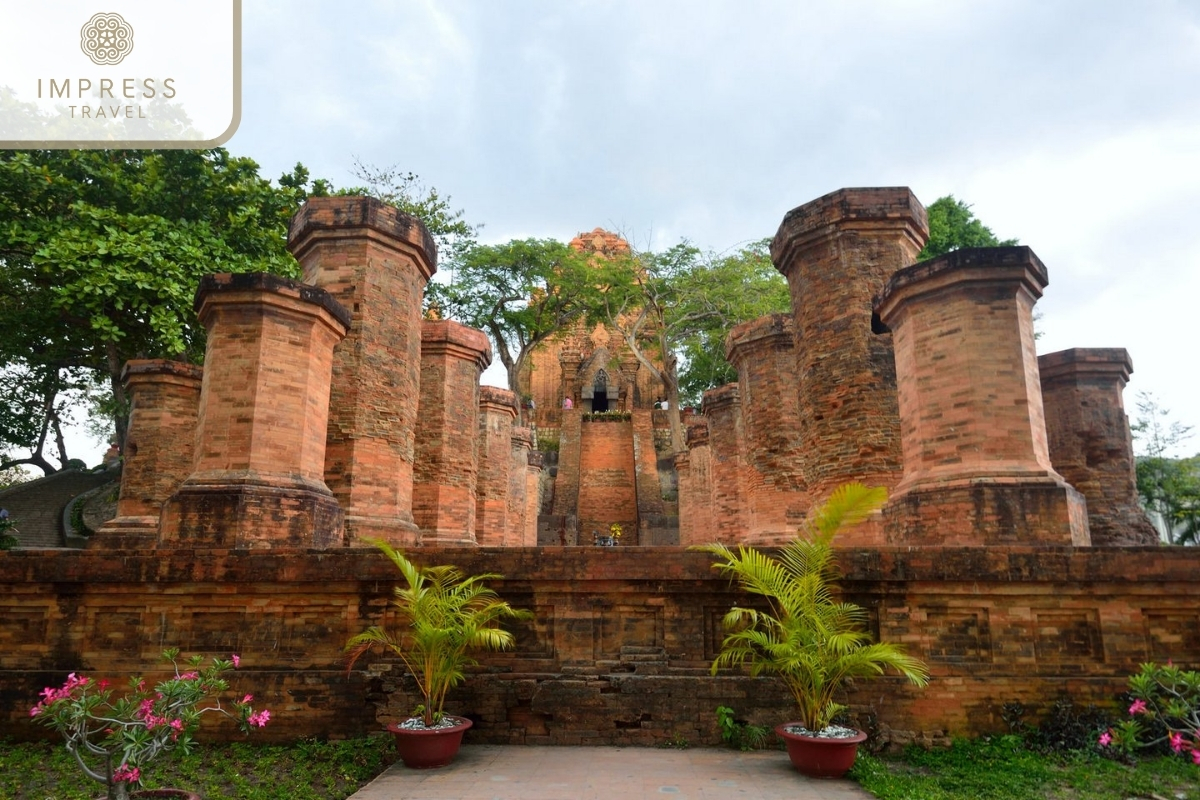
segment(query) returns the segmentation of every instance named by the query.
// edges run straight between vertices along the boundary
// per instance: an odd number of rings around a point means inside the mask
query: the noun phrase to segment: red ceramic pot
[[[804,775],[821,778],[841,778],[854,764],[858,745],[867,739],[867,734],[858,729],[854,737],[838,738],[813,737],[789,732],[785,728],[801,725],[795,721],[775,727],[776,734],[785,742],[789,758],[794,767]]]
[[[389,724],[386,729],[394,735],[398,754],[405,765],[415,769],[424,769],[440,767],[449,764],[455,757],[460,747],[463,735],[474,723],[468,718],[446,716],[457,723],[451,727],[428,729],[408,729],[400,727],[397,723]]]

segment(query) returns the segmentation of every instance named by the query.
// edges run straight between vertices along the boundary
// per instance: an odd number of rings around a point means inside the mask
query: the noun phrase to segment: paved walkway
[[[661,798],[665,800],[724,800],[731,798],[762,800],[874,800],[852,780],[807,779],[793,769],[784,751],[739,752],[727,749],[691,748],[682,750],[629,747],[559,747],[464,745],[452,766],[431,770],[410,770],[399,761],[349,800],[637,800],[641,798]]]

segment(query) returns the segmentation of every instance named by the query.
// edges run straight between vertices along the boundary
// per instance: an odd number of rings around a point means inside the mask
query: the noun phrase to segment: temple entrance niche
[[[606,370],[601,369],[597,371],[592,387],[592,397],[590,405],[590,409],[593,413],[600,412],[605,412],[609,410],[608,379]]]

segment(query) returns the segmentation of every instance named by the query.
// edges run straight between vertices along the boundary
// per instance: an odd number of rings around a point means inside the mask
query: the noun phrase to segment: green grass
[[[912,747],[898,757],[872,757],[861,753],[849,776],[881,800],[1120,800],[1160,797],[1169,800],[1200,800],[1200,767],[1181,757],[1148,758],[1129,765],[1092,753],[1074,753],[1063,755],[1041,755],[1028,750],[1019,736],[999,736],[970,741],[958,740],[949,749],[927,750]]]
[[[384,770],[395,758],[392,736],[330,742],[302,741],[288,746],[236,744],[198,745],[190,755],[166,755],[145,770],[141,788],[180,787],[198,792],[208,800],[343,800]],[[104,793],[100,784],[85,778],[60,743],[13,743],[0,741],[0,800],[90,800]]]

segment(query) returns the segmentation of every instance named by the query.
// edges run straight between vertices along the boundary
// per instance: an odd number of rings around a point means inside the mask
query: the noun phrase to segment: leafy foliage
[[[300,165],[274,185],[259,176],[256,162],[214,150],[0,151],[0,327],[7,333],[0,342],[0,369],[19,378],[0,420],[0,441],[10,446],[41,449],[47,424],[61,400],[91,375],[101,376],[110,386],[117,438],[124,437],[124,399],[118,374],[129,358],[165,357],[197,361],[203,353],[203,336],[191,306],[200,277],[207,273],[265,271],[294,277],[299,268],[286,249],[287,224],[307,192],[308,172]],[[44,460],[37,466],[53,471]]]
[[[733,708],[722,705],[717,707],[716,712],[718,724],[722,740],[726,744],[745,752],[761,749],[765,747],[770,731],[768,727],[737,720]]]
[[[1200,544],[1200,455],[1189,458],[1173,458],[1167,455],[1190,437],[1192,428],[1170,420],[1170,412],[1161,406],[1153,395],[1143,392],[1138,394],[1137,407],[1140,416],[1131,427],[1141,447],[1136,462],[1136,477],[1138,492],[1143,505],[1151,514],[1169,544]]]
[[[595,280],[589,257],[565,244],[553,240],[525,239],[497,245],[473,246],[462,253],[456,261],[453,282],[449,284],[430,283],[429,302],[447,317],[487,332],[507,373],[510,390],[519,393],[518,377],[532,350],[540,343],[580,318],[585,310],[584,302]]]
[[[1008,246],[1019,243],[1016,239],[999,240],[988,227],[975,217],[969,204],[949,194],[936,200],[926,208],[930,233],[928,240],[917,260],[926,260],[962,248]]]
[[[725,337],[736,324],[788,308],[787,282],[772,268],[764,240],[727,257],[706,254],[685,241],[661,253],[645,252],[598,261],[599,288],[592,296],[590,315],[613,327],[644,369],[662,384],[671,427],[673,449],[684,450],[680,403],[685,391],[688,402],[697,402],[702,391],[737,378],[724,356]]]
[[[442,718],[446,693],[465,679],[465,669],[478,663],[468,654],[472,649],[503,650],[513,646],[514,636],[498,626],[503,619],[532,619],[530,612],[512,608],[482,582],[500,577],[494,574],[466,576],[453,565],[419,567],[385,542],[378,541],[374,544],[395,564],[406,584],[395,587],[393,605],[402,617],[403,629],[396,633],[376,625],[351,638],[346,645],[350,667],[372,647],[381,646],[398,656],[416,680],[423,697],[420,713],[427,728]]]
[[[848,679],[875,676],[892,667],[916,686],[926,685],[928,674],[925,665],[892,643],[870,643],[869,634],[862,629],[867,615],[861,607],[834,599],[836,566],[831,540],[842,527],[859,523],[884,503],[887,491],[852,482],[838,488],[824,504],[812,511],[803,534],[785,545],[777,559],[740,544],[736,551],[717,543],[697,548],[719,557],[713,567],[738,582],[743,591],[766,598],[769,611],[734,606],[722,620],[727,633],[711,669],[714,674],[721,668],[749,664],[751,676],[776,675],[782,679],[795,700],[805,729],[822,731],[844,707],[833,699]]]

